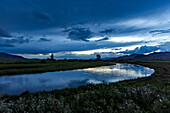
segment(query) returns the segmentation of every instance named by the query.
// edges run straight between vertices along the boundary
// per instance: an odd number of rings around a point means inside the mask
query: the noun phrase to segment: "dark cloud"
[[[100,39],[101,40],[96,40],[96,42],[108,40],[110,39],[107,37],[104,38]]]
[[[161,51],[164,52],[166,51],[170,51],[170,42],[165,42],[164,44],[160,45]]]
[[[69,29],[65,29],[61,32],[65,32],[66,33],[71,31],[73,29],[71,28]]]
[[[115,50],[120,50],[122,48],[115,48],[117,49],[112,49]]]
[[[19,47],[9,48],[11,49],[5,48],[1,49],[1,51],[6,51],[10,53],[19,54],[44,54],[60,52],[78,51],[82,51],[98,49],[107,48],[124,47],[135,45],[137,45],[143,43],[143,42],[139,41],[141,42],[130,42],[124,43],[108,42],[110,41],[106,42],[101,42],[103,41],[97,42],[93,42],[95,41],[87,43],[81,42],[73,42],[75,43],[68,41],[70,42],[67,42],[63,43],[59,42],[55,45],[53,44],[49,44],[44,46],[42,43],[38,43],[33,45],[29,45],[30,43],[26,45],[23,44]]]
[[[154,35],[165,34],[166,33],[170,33],[170,29],[166,29],[168,30],[155,30],[148,32]]]
[[[0,28],[0,38],[1,36],[0,43],[2,48],[2,46],[5,47],[5,46],[8,47],[14,47],[13,44],[19,44],[28,43],[32,37],[30,36],[13,36],[8,32]]]
[[[50,0],[52,1],[46,0],[17,0],[13,1],[7,0],[0,0],[0,9],[1,7],[0,14],[1,14],[0,25],[7,26],[9,30],[10,29],[15,30],[38,30],[44,28],[58,27],[65,26],[69,26],[73,24],[81,23],[85,22],[89,23],[100,22],[102,23],[111,20],[127,19],[134,16],[135,14],[135,17],[142,16],[140,15],[145,14],[150,15],[146,13],[159,8],[161,8],[170,3],[170,1],[168,0],[134,0],[100,0]],[[52,17],[53,23],[54,24],[45,24],[43,27],[42,23],[37,22],[33,19],[32,18],[32,13],[37,19],[37,20],[41,19],[46,21],[47,23]],[[10,3],[10,8],[9,6]]]
[[[3,29],[1,27],[0,29],[0,37],[13,37],[9,34],[11,33],[9,33]]]
[[[20,44],[27,43],[29,42],[31,37],[27,36],[12,36],[11,34],[4,30],[0,28],[0,38],[1,36],[0,41],[0,47],[15,47],[16,44]]]
[[[0,44],[0,47],[16,47],[14,45],[10,44]]]
[[[66,30],[63,32],[68,32],[68,37],[67,38],[72,40],[83,41],[88,42],[88,39],[92,38],[92,36],[93,32],[89,31],[91,30],[87,28],[74,28]]]
[[[142,54],[147,53],[154,52],[160,49],[160,47],[154,46],[148,46],[144,45],[146,46],[137,47],[133,50],[128,50],[119,52],[119,53],[128,54]]]
[[[105,34],[110,34],[120,32],[120,30],[114,29],[110,28],[112,29],[106,29],[102,31],[98,32],[100,33]]]
[[[4,47],[2,50],[13,53],[48,53],[66,51],[76,51],[96,49],[118,47],[123,47],[141,44],[141,42],[117,43],[107,41],[103,41],[109,39],[106,37],[118,37],[127,36],[127,40],[131,36],[136,36],[137,38],[145,33],[154,29],[164,29],[164,25],[160,25],[161,22],[166,23],[167,19],[164,20],[166,15],[164,15],[160,18],[157,19],[160,21],[154,24],[154,20],[162,14],[166,14],[169,6],[170,2],[169,0],[49,0],[0,0],[0,26],[4,26],[5,30],[0,29],[0,41],[1,47]],[[32,43],[31,38],[26,36],[12,36],[19,33],[22,34],[30,34],[34,36],[35,42],[40,41],[48,41],[51,36],[56,38],[47,45],[40,43]],[[106,38],[100,39],[102,40],[88,42],[93,36],[96,37],[101,36]],[[64,30],[65,34],[60,32],[62,28],[72,28]],[[45,39],[40,39],[39,35],[42,36],[46,35],[47,40]],[[72,41],[63,42],[66,37],[71,40],[76,40]],[[153,34],[158,33],[158,31],[154,31]],[[153,17],[153,22],[149,23],[151,20]],[[12,46],[13,48],[4,48]],[[118,29],[122,31],[116,30]],[[163,31],[160,32],[163,33]]]
[[[30,39],[30,37],[20,36],[17,36],[13,37],[9,39],[4,39],[4,42],[7,43],[19,43],[17,44],[29,43]]]
[[[43,38],[41,38],[37,41],[40,42],[47,42],[51,41],[51,39]]]
[[[42,21],[52,21],[52,19],[51,15],[47,13],[35,12],[33,14],[34,18],[38,20],[39,22],[39,20]]]
[[[3,38],[5,37],[0,38],[0,47],[16,47],[16,45],[20,44],[29,43],[31,38],[30,36],[12,36],[14,37],[6,38],[7,37]]]

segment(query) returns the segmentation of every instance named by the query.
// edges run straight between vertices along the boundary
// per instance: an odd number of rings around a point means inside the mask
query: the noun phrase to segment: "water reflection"
[[[106,83],[116,82],[122,80],[132,79],[134,78],[143,77],[151,75],[154,71],[154,70],[149,68],[140,66],[139,65],[123,64],[119,64],[118,62],[118,64],[110,66],[105,66],[93,68],[75,70],[71,71],[50,72],[39,74],[29,74],[10,76],[4,76],[0,77],[0,94],[5,94],[3,93],[12,94],[19,94],[27,90],[31,92],[35,92],[44,90],[46,91],[50,91],[50,90],[67,88],[76,87],[83,85],[90,84],[98,84],[103,83],[103,81]]]

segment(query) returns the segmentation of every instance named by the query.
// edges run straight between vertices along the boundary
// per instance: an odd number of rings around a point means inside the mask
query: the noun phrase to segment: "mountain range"
[[[8,54],[6,53],[0,52],[0,60],[29,60],[21,56]]]
[[[154,52],[156,53],[147,54],[149,55],[139,54],[135,54],[123,56],[116,58],[109,58],[106,60],[165,60],[163,61],[168,60],[170,60],[170,52]],[[0,52],[0,60],[32,60],[30,59],[28,59],[21,56],[8,54],[6,53]],[[31,59],[33,60],[35,60],[35,59]],[[37,60],[39,60],[38,58]]]
[[[123,56],[116,58],[112,58],[109,60],[165,60],[163,61],[168,60],[170,60],[170,52],[155,52],[147,55],[141,54],[135,54]]]

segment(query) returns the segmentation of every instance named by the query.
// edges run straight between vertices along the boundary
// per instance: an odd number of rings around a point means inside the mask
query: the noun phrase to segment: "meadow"
[[[87,61],[49,61],[31,60],[25,60],[21,61],[0,61],[0,76],[5,75],[14,75],[21,74],[38,73],[48,72],[57,71],[62,71],[67,70],[80,69],[84,68],[93,67],[109,65],[113,65],[114,64],[109,62],[105,62]]]
[[[0,112],[12,112],[38,112],[51,113],[55,112],[66,113],[80,113],[84,112],[91,113],[101,113],[105,112],[110,113],[129,113],[133,112],[138,113],[169,113],[170,111],[170,70],[169,72],[170,66],[170,61],[125,61],[121,62],[126,63],[138,64],[155,69],[155,73],[148,77],[131,80],[122,81],[117,83],[105,84],[94,85],[90,84],[85,86],[81,86],[77,88],[72,88],[60,90],[56,90],[48,92],[41,92],[33,93],[25,92],[20,95],[11,95],[13,96],[5,95],[0,96]]]

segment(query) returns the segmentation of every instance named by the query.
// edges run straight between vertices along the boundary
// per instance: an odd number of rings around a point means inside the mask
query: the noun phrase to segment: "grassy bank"
[[[158,82],[159,81],[165,83],[169,83],[170,81],[170,61],[122,61],[118,63],[124,63],[137,64],[147,67],[149,67],[155,70],[155,73],[151,75],[153,76],[151,76],[146,78],[142,78],[138,80],[134,80],[138,82],[142,81],[140,82],[147,81],[154,82],[154,81]]]
[[[142,78],[134,80],[128,80],[116,83],[109,84],[91,85],[82,86],[78,88],[73,88],[60,90],[56,90],[48,92],[41,92],[30,94],[26,92],[21,95],[15,96],[2,96],[0,102],[0,112],[25,112],[23,111],[32,112],[59,112],[66,113],[70,112],[74,113],[89,112],[95,113],[94,112],[100,113],[104,112],[109,113],[127,112],[127,113],[131,112],[140,113],[170,113],[170,78],[169,80],[170,73],[169,69],[170,65],[170,61],[163,62],[153,61],[155,62],[149,61],[142,61],[138,62],[132,61],[127,63],[133,63],[138,64],[152,68],[156,70],[154,74],[150,77]]]
[[[72,62],[64,61],[53,61],[55,62],[50,61],[46,62],[36,61],[31,61],[27,60],[29,61],[0,61],[0,76],[5,75],[12,75],[21,74],[38,73],[46,72],[59,71],[68,70],[79,69],[91,67],[95,67],[99,66],[110,65],[114,63],[105,62],[87,61],[88,62],[82,61],[83,62],[76,61]]]

